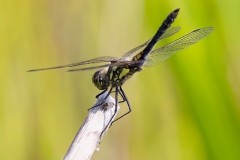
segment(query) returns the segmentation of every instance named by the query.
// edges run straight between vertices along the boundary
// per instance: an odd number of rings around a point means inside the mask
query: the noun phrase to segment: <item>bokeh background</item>
[[[81,124],[88,113],[87,109],[95,103],[95,95],[99,93],[90,80],[94,71],[70,73],[60,70],[32,73],[27,73],[25,70],[77,62],[99,56],[120,56],[125,52],[143,42],[151,37],[168,14],[175,8],[181,8],[179,15],[173,26],[181,26],[181,32],[157,45],[160,46],[197,28],[214,25],[215,29],[212,34],[195,45],[176,54],[166,61],[153,68],[146,68],[125,83],[124,88],[133,108],[133,112],[113,125],[99,147],[100,151],[94,154],[93,159],[136,160],[156,159],[167,160],[240,160],[240,32],[240,0],[225,1],[221,0],[180,0],[123,0],[119,1],[107,0],[48,0],[0,0],[0,7],[0,148],[0,159],[15,160],[45,160],[62,159]],[[126,111],[126,104],[121,104],[121,112]]]

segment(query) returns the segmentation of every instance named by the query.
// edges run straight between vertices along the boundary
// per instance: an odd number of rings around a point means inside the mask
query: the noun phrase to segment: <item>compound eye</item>
[[[100,71],[96,71],[93,76],[92,80],[94,84],[98,89],[103,90],[107,88],[106,84],[104,78],[105,80],[104,76],[105,78],[106,74],[105,70],[98,70]]]

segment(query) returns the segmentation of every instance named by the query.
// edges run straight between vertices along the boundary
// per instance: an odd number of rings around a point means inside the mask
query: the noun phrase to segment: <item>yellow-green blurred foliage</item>
[[[215,29],[212,34],[197,44],[176,54],[166,61],[153,68],[146,68],[125,83],[124,88],[133,108],[133,112],[116,123],[104,138],[100,146],[100,151],[96,152],[93,159],[118,160],[233,160],[240,160],[240,37],[240,0],[225,1],[204,0],[200,1],[192,0],[184,0],[180,1],[172,0],[117,0],[48,0],[0,0],[0,7],[0,98],[0,159],[13,160],[45,160],[62,159],[81,124],[87,114],[87,108],[95,103],[95,95],[100,92],[94,86],[90,80],[94,71],[69,73],[64,70],[56,70],[32,73],[27,73],[26,70],[36,68],[46,67],[76,62],[99,56],[120,56],[125,52],[151,37],[168,14],[175,8],[182,8],[173,26],[182,26],[181,32],[167,40],[162,42],[168,42],[197,28],[214,25]],[[126,105],[122,104],[122,112],[126,111]]]

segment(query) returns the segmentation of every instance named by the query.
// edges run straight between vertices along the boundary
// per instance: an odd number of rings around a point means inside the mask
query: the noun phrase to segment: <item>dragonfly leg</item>
[[[125,113],[113,121],[110,126],[115,122],[128,114],[132,111],[130,104],[126,96],[126,95],[121,86],[120,87],[120,91],[119,92],[123,99],[123,102],[125,102],[125,100],[128,106],[129,111]]]
[[[106,88],[105,90],[104,90],[98,94],[96,95],[96,99],[97,98],[101,95],[105,93],[107,90]]]
[[[117,103],[122,103],[126,101],[124,100],[122,100]],[[119,91],[119,93],[120,93],[120,92]]]
[[[123,96],[121,92],[119,91],[118,91],[121,96],[123,100],[119,101],[118,102],[118,103],[122,103],[126,101],[123,99]],[[110,92],[113,93],[117,91],[115,91]]]
[[[113,87],[109,90],[109,91],[107,95],[103,98],[101,102],[92,107],[87,110],[89,111],[91,109],[95,108],[95,107],[103,105],[103,104],[106,100],[112,91]],[[106,90],[104,90],[104,91],[97,95],[96,97],[98,97],[108,91]]]
[[[117,112],[118,100],[118,95],[119,89],[118,91],[118,86],[116,86],[115,97],[115,105],[114,112],[108,123],[105,127],[101,133],[100,137],[102,137],[102,135],[108,127],[110,127],[112,123],[111,123]]]
[[[126,100],[122,97],[124,97],[121,91],[119,91],[119,93],[121,96],[123,100],[117,102],[120,103],[126,102]]]
[[[116,88],[115,90],[112,90],[111,93],[115,93],[116,92]]]
[[[124,100],[120,100],[122,101],[118,101],[118,103],[122,103],[126,101]],[[110,93],[112,93],[117,92],[115,90]],[[123,97],[121,92],[119,92],[121,96],[122,97]]]

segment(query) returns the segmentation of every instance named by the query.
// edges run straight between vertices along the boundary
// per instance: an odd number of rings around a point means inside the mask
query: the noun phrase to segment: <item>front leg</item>
[[[102,135],[105,131],[106,129],[112,125],[113,118],[114,118],[117,112],[118,108],[118,95],[119,91],[118,86],[114,87],[116,88],[115,95],[115,101],[114,108],[115,106],[114,111],[114,112],[108,123],[105,127],[100,135],[101,138],[102,136]],[[111,90],[113,88],[112,86]]]
[[[97,98],[101,95],[105,93],[107,90],[106,88],[105,90],[96,95],[96,99]]]
[[[97,104],[94,106],[88,109],[89,110],[98,106],[102,105],[106,100],[112,91],[113,87],[111,87],[107,94],[99,104]],[[106,90],[103,91],[96,96],[97,97],[98,97],[108,91]]]

